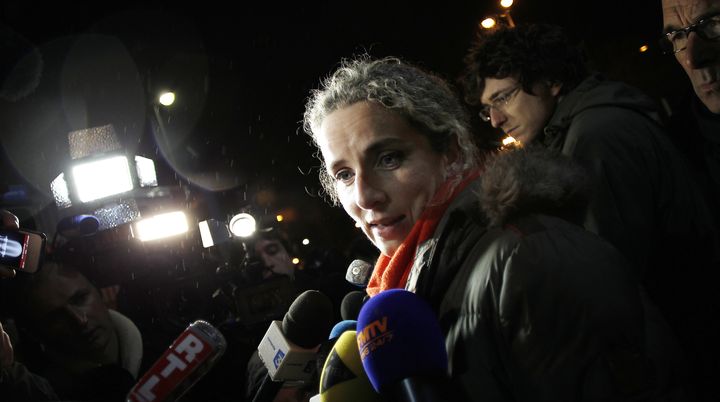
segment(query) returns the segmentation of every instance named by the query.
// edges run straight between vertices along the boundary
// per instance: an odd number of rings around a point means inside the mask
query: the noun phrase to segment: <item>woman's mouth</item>
[[[396,236],[396,232],[401,225],[398,225],[405,219],[405,215],[402,215],[388,219],[384,219],[375,221],[369,224],[370,230],[377,236],[383,238],[393,238]]]

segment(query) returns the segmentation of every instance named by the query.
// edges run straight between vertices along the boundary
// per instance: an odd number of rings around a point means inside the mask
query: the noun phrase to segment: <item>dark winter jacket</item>
[[[680,358],[664,321],[644,298],[641,288],[623,256],[606,241],[557,215],[572,219],[582,207],[583,173],[566,160],[556,160],[543,151],[514,151],[492,164],[479,181],[455,198],[427,247],[420,247],[416,264],[422,265],[416,292],[432,302],[446,335],[446,344],[450,359],[454,394],[450,400],[485,401],[531,401],[652,400],[677,389],[675,368],[670,362]],[[481,209],[480,198],[487,205]]]
[[[655,102],[632,87],[596,75],[585,80],[561,100],[541,139],[544,145],[576,160],[590,172],[592,194],[584,226],[609,241],[632,263],[651,300],[656,304],[678,336],[689,358],[694,378],[719,400],[720,393],[715,385],[720,379],[720,332],[715,322],[720,313],[720,301],[717,297],[717,285],[720,281],[720,248],[712,210],[717,210],[717,205],[709,205],[685,160],[671,143],[667,129],[660,124]]]
[[[13,362],[10,366],[4,369],[0,370],[0,399],[4,401],[15,402],[55,401],[59,400],[55,392],[47,380],[28,371],[25,366],[17,362]]]
[[[678,104],[669,119],[671,140],[683,156],[691,168],[692,176],[699,184],[711,206],[720,205],[720,115],[711,113],[693,92],[690,96],[684,96],[677,100]],[[715,207],[715,228],[720,231],[720,212]]]
[[[689,262],[688,254],[694,255],[698,261],[716,261],[717,240],[710,219],[710,211],[692,180],[688,168],[668,138],[667,132],[659,122],[660,116],[653,100],[634,88],[618,82],[608,81],[599,75],[589,77],[563,97],[544,132],[542,144],[574,159],[590,172],[592,193],[585,223],[585,228],[598,234],[616,246],[636,267],[641,279],[648,278],[647,271],[652,270],[651,278],[671,273],[658,273],[658,265],[675,271],[675,267]],[[655,285],[649,284],[652,293]]]

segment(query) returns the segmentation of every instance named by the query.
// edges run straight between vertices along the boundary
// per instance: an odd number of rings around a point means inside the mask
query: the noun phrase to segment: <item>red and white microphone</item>
[[[167,350],[132,388],[127,397],[127,402],[150,402],[173,401],[181,396],[205,374],[219,359],[225,351],[227,346],[226,340],[220,331],[205,321],[198,320],[188,326]]]

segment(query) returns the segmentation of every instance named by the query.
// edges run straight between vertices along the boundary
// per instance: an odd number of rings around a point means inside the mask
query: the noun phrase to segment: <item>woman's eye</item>
[[[350,171],[346,170],[340,170],[342,171],[338,171],[335,175],[335,179],[338,181],[344,182],[348,182],[352,177],[352,173]]]
[[[394,168],[400,165],[401,157],[400,153],[396,152],[391,152],[393,153],[388,153],[380,156],[379,162],[379,166],[385,168]]]

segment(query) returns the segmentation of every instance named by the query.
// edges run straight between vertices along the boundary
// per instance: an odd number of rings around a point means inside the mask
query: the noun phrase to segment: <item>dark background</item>
[[[16,183],[29,186],[28,213],[42,231],[53,232],[53,206],[48,185],[68,161],[67,132],[112,123],[129,152],[155,159],[161,185],[180,185],[194,211],[193,222],[211,217],[225,217],[246,207],[270,218],[281,212],[287,217],[282,224],[294,241],[308,236],[315,246],[342,248],[361,235],[341,209],[331,206],[318,196],[317,159],[301,124],[306,95],[336,66],[340,58],[367,51],[374,56],[397,55],[454,80],[462,69],[462,58],[482,17],[500,11],[495,1],[468,1],[418,2],[414,1],[314,2],[193,2],[183,6],[172,3],[52,3],[12,0],[0,5],[0,25],[12,40],[3,42],[2,71],[6,76],[23,48],[35,47],[42,61],[24,68],[23,79],[13,81],[0,102],[0,141],[2,148],[0,191]],[[564,25],[572,36],[583,42],[595,68],[640,87],[658,99],[685,91],[686,81],[675,61],[658,54],[654,45],[661,30],[660,1],[621,1],[517,0],[511,11],[515,23],[548,22]],[[161,110],[168,138],[158,139],[151,128],[153,100],[160,89],[174,89],[178,101],[170,108]],[[494,135],[485,126],[476,129],[480,140]],[[637,51],[643,43],[651,47],[647,53]]]
[[[462,57],[474,36],[480,19],[500,11],[495,1],[304,1],[155,3],[99,2],[41,2],[8,0],[0,4],[0,206],[21,216],[23,225],[52,234],[58,218],[66,214],[52,202],[49,184],[69,162],[67,135],[70,131],[112,124],[128,152],[154,159],[160,185],[174,188],[175,198],[191,216],[191,233],[149,245],[129,246],[120,241],[90,254],[99,285],[123,284],[120,310],[142,328],[146,357],[151,363],[189,322],[216,310],[209,295],[232,282],[215,272],[210,253],[198,245],[196,222],[209,218],[225,219],[244,209],[270,222],[281,212],[286,220],[275,224],[288,233],[294,255],[332,267],[342,277],[351,256],[376,252],[340,207],[332,207],[319,196],[318,159],[301,125],[306,95],[346,57],[365,52],[375,56],[396,55],[454,80],[462,69]],[[547,22],[560,24],[585,47],[594,68],[635,85],[662,101],[688,91],[687,79],[675,61],[659,54],[655,46],[662,27],[660,1],[626,1],[517,0],[510,13],[516,23]],[[242,372],[249,353],[256,347],[258,334],[226,324],[222,329],[236,349],[227,353],[238,358],[223,360],[230,366],[216,372]],[[173,89],[178,97],[173,107],[158,109],[166,128],[166,138],[157,135],[153,101],[160,90]],[[487,126],[477,124],[476,133],[481,143],[496,136]],[[337,290],[336,305],[346,290],[329,279],[326,288]],[[262,288],[251,288],[237,300],[253,300]],[[299,245],[303,237],[312,240],[309,249]],[[645,54],[637,51],[643,44],[651,47]],[[203,390],[216,388],[211,379]],[[19,198],[17,188],[26,190]]]

